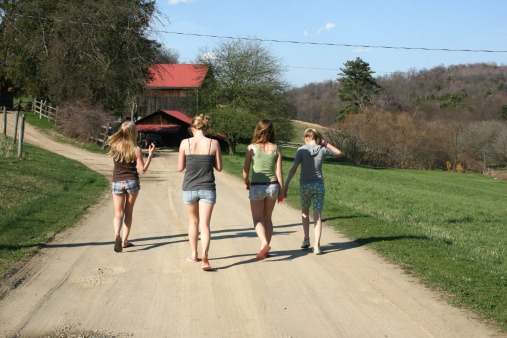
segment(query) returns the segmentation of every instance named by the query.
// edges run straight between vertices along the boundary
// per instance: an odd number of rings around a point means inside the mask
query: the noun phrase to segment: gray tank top
[[[191,142],[188,138],[190,153],[185,156],[186,162],[186,169],[182,187],[183,191],[208,190],[216,190],[215,185],[214,168],[215,156],[211,155],[212,147],[212,140],[210,140],[210,145],[209,154],[204,155],[194,154],[191,153]]]

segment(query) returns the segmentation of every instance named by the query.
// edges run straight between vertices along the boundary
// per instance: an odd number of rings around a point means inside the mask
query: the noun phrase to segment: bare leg
[[[302,208],[302,222],[304,233],[304,240],[308,240],[310,239],[309,232],[309,222],[310,224],[309,215],[309,208]]]
[[[202,259],[203,265],[208,266],[209,264],[208,258],[208,254],[210,243],[210,223],[211,215],[215,204],[200,202],[199,205],[199,212],[200,216],[199,221],[199,226],[201,237],[202,255]]]
[[[189,217],[188,233],[189,241],[191,248],[191,253],[190,260],[197,260],[197,247],[199,232],[198,228],[199,222],[199,203],[196,203],[192,205],[186,205]]]
[[[322,230],[321,210],[314,210],[314,214],[313,212],[314,218],[314,224],[315,240],[314,247],[320,247],[320,241]]]
[[[266,199],[264,200],[263,221],[264,226],[266,239],[268,244],[270,244],[272,238],[273,232],[272,213],[276,204],[276,200],[272,200]]]
[[[118,195],[114,195],[113,193],[113,199],[115,214],[113,222],[114,227],[115,235],[118,234],[119,235],[122,227],[124,215],[125,215],[125,208],[126,194]]]
[[[127,194],[125,205],[124,223],[125,227],[123,229],[123,243],[124,247],[128,242],[127,239],[128,239],[131,228],[133,216],[133,211],[135,202],[137,198],[139,192],[137,192],[133,194]]]
[[[254,227],[257,234],[261,242],[261,250],[268,244],[265,227],[263,223],[264,204],[264,200],[250,200],[252,215]]]

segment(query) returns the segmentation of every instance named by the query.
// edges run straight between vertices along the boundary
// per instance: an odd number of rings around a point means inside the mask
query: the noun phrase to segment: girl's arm
[[[179,150],[178,159],[178,171],[182,171],[186,168],[185,149],[185,140],[188,140],[186,139],[181,141]]]
[[[141,147],[136,147],[135,151],[136,155],[137,165],[138,170],[143,174],[147,171],[152,159],[154,151],[155,151],[155,146],[152,142],[149,147],[149,152],[148,157],[146,162],[144,162],[143,154],[141,149],[139,148]]]
[[[213,140],[211,145],[215,145],[215,162],[214,166],[217,171],[222,171],[222,165],[221,150],[219,142],[217,140]]]
[[[279,190],[278,203],[280,204],[284,202],[284,193],[283,182],[282,161],[282,155],[281,151],[279,147],[277,147],[277,155],[276,174],[279,185]]]
[[[320,144],[322,147],[326,147],[336,153],[334,157],[341,157],[343,154],[340,150],[324,140],[323,141],[322,139]]]
[[[252,153],[251,155],[252,150],[252,146],[250,144],[247,148],[244,166],[243,169],[243,177],[245,182],[246,188],[248,191],[250,188],[249,173],[250,169],[251,159]]]
[[[287,197],[287,193],[290,182],[297,171],[299,164],[295,163],[294,163],[289,172],[288,175],[285,185],[284,192],[284,197]]]

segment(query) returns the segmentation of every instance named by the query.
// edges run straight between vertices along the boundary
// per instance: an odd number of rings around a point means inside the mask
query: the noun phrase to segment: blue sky
[[[165,46],[179,52],[181,63],[193,63],[201,51],[214,47],[219,40],[211,37],[201,37],[164,33],[169,32],[238,37],[252,37],[269,40],[287,40],[305,42],[374,46],[507,51],[507,0],[439,0],[351,0],[347,1],[329,0],[156,0],[158,8],[168,19],[163,26],[156,26],[162,32],[155,37]],[[273,54],[283,59],[286,69],[285,78],[292,86],[301,86],[309,83],[335,79],[344,63],[359,57],[369,63],[376,76],[398,71],[429,69],[439,65],[445,66],[470,63],[493,62],[499,65],[507,65],[507,53],[485,53],[408,50],[360,47],[326,46],[284,43],[264,42]]]

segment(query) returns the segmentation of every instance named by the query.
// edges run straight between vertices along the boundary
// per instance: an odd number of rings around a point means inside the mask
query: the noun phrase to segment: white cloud
[[[309,33],[306,31],[303,32],[304,36],[309,36]]]
[[[196,0],[169,0],[168,3],[170,5],[176,5],[180,3],[191,3],[195,1]]]
[[[209,62],[213,61],[216,57],[215,53],[211,52],[207,52],[205,53],[200,57],[204,60],[205,60]]]
[[[373,49],[356,49],[351,51],[353,53],[363,53],[373,51]]]
[[[316,34],[320,34],[323,30],[328,31],[332,29],[337,25],[333,23],[328,23],[323,27],[322,27],[318,30]]]

